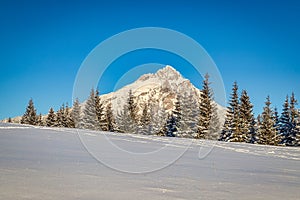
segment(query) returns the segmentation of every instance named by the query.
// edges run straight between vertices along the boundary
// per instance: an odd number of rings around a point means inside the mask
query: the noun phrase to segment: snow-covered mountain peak
[[[172,66],[168,65],[162,69],[159,70],[154,74],[158,77],[163,79],[167,79],[171,81],[183,79],[182,75],[175,69]]]
[[[120,110],[122,110],[128,98],[129,91],[131,91],[134,97],[137,104],[138,110],[138,115],[140,115],[145,104],[151,99],[159,103],[166,111],[170,112],[174,107],[177,95],[180,94],[184,95],[185,93],[192,94],[194,99],[199,102],[200,98],[201,90],[195,87],[189,80],[185,78],[175,69],[171,66],[168,65],[154,73],[145,74],[141,76],[134,82],[130,84],[125,86],[117,91],[101,96],[102,100],[105,102],[112,101],[113,109],[116,115]],[[223,113],[224,109],[220,106],[218,106],[219,113]]]

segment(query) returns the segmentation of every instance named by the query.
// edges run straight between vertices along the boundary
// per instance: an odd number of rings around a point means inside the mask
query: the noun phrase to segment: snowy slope
[[[211,152],[202,159],[198,159],[199,150],[201,146],[204,153],[209,144],[200,140],[194,140],[183,156],[170,166],[152,173],[142,174],[129,174],[114,170],[95,160],[81,143],[76,129],[48,128],[7,124],[0,124],[0,199],[10,200],[15,199],[42,199],[46,200],[59,199],[71,200],[76,199],[142,199],[146,200],[161,199],[167,200],[192,199],[228,199],[233,200],[254,199],[300,199],[300,148],[278,147],[232,143],[217,142]],[[110,133],[106,133],[111,142],[128,151],[135,152],[148,152],[163,145],[172,143],[172,150],[179,150],[185,147],[192,140],[180,138],[165,138],[150,136]],[[81,130],[79,134],[84,136],[87,140],[94,141],[101,147],[107,145],[103,132]],[[134,160],[128,160],[108,149],[103,155],[113,163],[122,163],[131,167]],[[160,164],[168,155],[162,154],[151,162]]]

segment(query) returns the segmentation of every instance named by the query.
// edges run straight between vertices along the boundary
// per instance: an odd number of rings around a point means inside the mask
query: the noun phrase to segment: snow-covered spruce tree
[[[185,91],[178,94],[180,99],[181,99],[181,117],[179,122],[178,135],[181,137],[193,138],[197,136],[197,134],[198,126],[197,128],[198,121],[197,117],[199,116],[198,107],[197,103],[191,90],[190,92]]]
[[[99,125],[97,116],[96,112],[95,103],[95,93],[93,88],[90,93],[90,95],[86,101],[85,104],[82,109],[82,114],[80,120],[80,128],[87,129],[96,130],[100,130],[100,126]]]
[[[255,136],[255,130],[254,125],[255,127],[255,121],[253,111],[253,106],[251,102],[250,103],[250,98],[248,95],[246,90],[243,90],[241,95],[240,102],[240,106],[239,110],[240,114],[240,128],[241,132],[239,140],[240,142],[244,142],[253,143],[256,137]]]
[[[294,95],[294,93],[293,92],[290,98],[289,110],[290,118],[289,126],[288,127],[289,129],[285,135],[284,140],[285,144],[288,146],[297,146],[297,138],[299,138],[299,130],[297,126],[298,120],[298,110],[296,109],[297,101]]]
[[[65,107],[63,103],[62,105],[58,111],[56,112],[57,120],[57,127],[65,127],[65,113],[64,115],[65,111]]]
[[[280,129],[279,120],[278,110],[276,106],[274,109],[274,113],[275,127],[277,132],[280,133]]]
[[[221,133],[220,140],[225,141],[236,142],[240,142],[240,135],[241,133],[239,125],[240,125],[240,119],[239,104],[238,91],[238,87],[237,82],[234,82],[232,90],[232,94],[230,96],[229,106],[227,107],[227,111],[225,121],[222,132]]]
[[[51,107],[46,118],[46,126],[50,127],[54,127],[57,126],[57,122],[56,115],[52,107]]]
[[[261,121],[262,120],[258,131],[259,137],[258,143],[260,144],[269,145],[278,145],[279,141],[280,143],[279,136],[277,133],[275,125],[274,112],[271,108],[271,103],[269,95],[266,99],[265,106],[263,109],[263,112],[261,116],[262,117]]]
[[[36,125],[37,123],[37,119],[38,119],[37,117],[36,110],[34,106],[33,100],[31,99],[30,98],[28,105],[24,114],[21,119],[21,124],[25,124]]]
[[[150,98],[149,103],[149,111],[150,117],[149,130],[150,134],[157,135],[165,136],[166,126],[167,115],[163,105],[159,100],[156,101],[152,98]]]
[[[71,113],[71,117],[74,124],[75,129],[76,128],[79,128],[80,122],[80,116],[81,110],[78,98],[76,98],[73,104],[73,107]]]
[[[105,126],[105,130],[110,132],[114,132],[116,129],[116,125],[114,117],[112,108],[112,104],[110,100],[106,107],[105,118],[106,121]]]
[[[137,122],[136,124],[137,116],[137,112],[136,105],[134,101],[134,97],[131,90],[130,90],[128,94],[128,97],[126,102],[123,106],[123,108],[122,110],[118,112],[116,119],[117,127],[118,132],[129,133],[136,133],[137,127]]]
[[[281,115],[279,119],[279,131],[282,137],[281,145],[286,145],[288,142],[289,144],[288,139],[291,133],[292,126],[291,121],[291,116],[290,109],[289,98],[287,95],[284,103]]]
[[[69,107],[67,103],[66,105],[64,115],[64,126],[68,128],[73,128],[75,127],[73,119],[71,115],[71,112]]]
[[[209,76],[210,75],[206,74],[202,86],[202,88],[200,96],[199,113],[199,117],[198,128],[196,138],[203,139],[208,139],[209,137],[209,131],[212,114],[212,109],[213,111],[212,104],[212,92],[210,87]]]
[[[221,125],[219,116],[217,106],[218,105],[214,102],[212,102],[212,114],[210,122],[209,130],[208,131],[208,138],[206,139],[214,140],[218,140],[220,133],[221,129]]]
[[[40,126],[44,126],[44,122],[42,116],[42,114],[40,113],[37,118],[37,125]]]
[[[150,132],[150,120],[151,120],[149,111],[148,107],[148,103],[145,103],[143,107],[142,114],[140,118],[139,123],[138,133],[146,135],[152,134]]]
[[[182,115],[181,102],[180,95],[177,95],[175,103],[174,108],[171,113],[167,118],[165,125],[165,128],[163,129],[165,136],[169,137],[173,137],[177,136],[178,137],[182,137],[182,136],[179,132],[181,120],[182,119]]]
[[[174,113],[173,113],[168,117],[166,125],[166,129],[165,136],[170,137],[175,137],[177,135],[178,129],[178,124],[177,126],[178,121],[176,120],[178,120],[174,115]]]
[[[296,122],[297,120],[296,125],[296,131],[297,131],[296,135],[296,139],[295,146],[299,147],[300,145],[300,110],[298,110],[298,116]]]
[[[97,120],[101,129],[101,130],[105,130],[106,126],[106,122],[104,110],[104,106],[102,101],[101,100],[100,94],[98,88],[95,93],[95,105]]]
[[[138,122],[137,109],[137,104],[135,100],[135,98],[133,94],[132,90],[129,90],[127,103],[128,105],[128,109],[132,120],[136,123]]]

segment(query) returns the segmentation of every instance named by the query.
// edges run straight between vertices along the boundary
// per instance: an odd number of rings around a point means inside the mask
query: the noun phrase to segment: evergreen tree
[[[255,128],[254,130],[255,121],[253,113],[253,106],[250,101],[250,99],[246,91],[244,90],[243,90],[241,95],[240,102],[240,126],[241,133],[239,138],[237,139],[241,142],[248,142],[253,143],[253,141],[255,137]]]
[[[290,109],[289,98],[290,97],[286,96],[285,103],[284,101],[282,112],[279,121],[279,131],[283,139],[282,139],[281,143],[284,145],[285,145],[291,141],[289,141],[289,137],[291,134],[292,125],[291,122],[291,116]]]
[[[230,97],[229,106],[227,107],[227,111],[225,121],[222,132],[220,138],[220,140],[224,141],[228,141],[239,142],[240,140],[240,135],[241,133],[239,125],[240,125],[240,119],[239,104],[238,91],[238,87],[237,82],[234,82],[234,83],[231,96]]]
[[[88,99],[87,99],[83,108],[80,123],[80,128],[95,130],[99,130],[100,129],[100,125],[99,125],[96,111],[95,104],[95,93],[93,88],[90,93],[90,95]]]
[[[279,141],[279,139],[278,135],[276,131],[275,123],[274,112],[271,108],[270,106],[271,104],[269,95],[266,100],[264,110],[262,114],[262,119],[261,124],[259,128],[259,138],[258,142],[259,144],[272,145],[278,145]]]
[[[186,91],[179,94],[178,95],[180,100],[181,111],[179,124],[177,134],[177,136],[190,138],[197,137],[197,132],[198,128],[197,126],[198,122],[197,117],[198,115],[199,117],[198,106],[191,90],[189,93]]]
[[[145,134],[145,135],[149,135],[151,134],[150,129],[150,115],[148,107],[148,103],[145,103],[143,108],[142,113],[139,124],[139,128],[138,133]]]
[[[76,128],[79,128],[80,124],[80,115],[81,111],[80,104],[78,98],[76,98],[73,104],[73,107],[71,113],[71,117],[74,124],[75,129]]]
[[[64,111],[64,126],[68,128],[74,128],[75,126],[73,118],[72,118],[70,109],[67,103]]]
[[[57,124],[56,115],[53,109],[54,108],[50,108],[49,112],[46,118],[46,126],[51,127],[55,127]]]
[[[110,132],[114,132],[116,128],[116,125],[114,117],[112,108],[112,104],[110,100],[106,107],[106,114],[105,112],[106,118],[105,116],[106,121],[106,125],[105,130]]]
[[[212,92],[210,87],[209,76],[210,75],[206,74],[204,79],[202,88],[200,96],[199,112],[199,116],[198,129],[196,138],[204,139],[205,138],[209,138],[209,134],[210,124],[212,116],[213,111],[212,98]]]
[[[132,90],[129,90],[128,99],[127,101],[129,113],[131,118],[134,122],[137,122],[138,121],[137,112],[137,105],[135,101],[135,98],[132,92]]]
[[[12,123],[12,120],[10,116],[8,119],[8,123]]]
[[[37,117],[36,110],[34,106],[33,100],[31,99],[30,98],[28,105],[24,114],[21,119],[21,124],[25,124],[36,125],[37,123],[37,119],[38,119]]]
[[[97,88],[95,95],[95,105],[97,120],[99,124],[99,125],[101,128],[101,130],[104,130],[106,127],[106,122],[104,110],[104,106],[102,101],[101,100],[100,94],[98,89]]]
[[[212,114],[210,122],[209,130],[208,131],[208,138],[206,139],[217,140],[219,137],[221,129],[221,125],[218,112],[217,105],[215,102],[212,102]]]
[[[280,131],[279,118],[277,107],[274,108],[274,113],[275,127],[278,134],[280,134]]]
[[[296,146],[299,144],[298,141],[299,136],[298,121],[298,110],[296,109],[297,101],[294,95],[294,93],[293,92],[290,98],[290,108],[289,106],[290,121],[288,122],[288,126],[289,130],[285,133],[285,144],[289,146]]]
[[[44,122],[42,118],[42,114],[40,113],[37,119],[37,125],[40,126],[44,126]]]
[[[174,109],[171,114],[167,119],[167,124],[166,122],[167,128],[166,127],[167,132],[166,134],[167,136],[171,136],[173,135],[179,137],[181,137],[182,136],[179,131],[181,123],[182,115],[181,99],[180,95],[177,95],[174,107]],[[172,134],[168,134],[171,130]],[[171,122],[172,126],[168,124],[170,124]]]
[[[162,103],[163,102],[152,100],[154,99],[150,98],[149,103],[150,120],[149,129],[150,134],[157,135],[165,136],[166,130],[166,125],[167,117],[166,112]]]
[[[178,123],[177,119],[178,120],[175,116],[173,112],[168,118],[166,125],[166,131],[165,136],[170,137],[174,137],[178,134],[175,133],[178,132],[178,128],[177,123]]]
[[[56,119],[57,121],[56,126],[59,127],[65,127],[65,120],[66,122],[64,111],[65,113],[65,107],[63,103],[62,105],[58,111],[56,113]]]
[[[137,120],[136,113],[137,113],[136,106],[133,95],[131,89],[128,94],[128,98],[126,103],[124,105],[122,110],[118,112],[116,119],[118,131],[120,132],[127,133],[136,133],[137,129],[137,125],[136,120]]]

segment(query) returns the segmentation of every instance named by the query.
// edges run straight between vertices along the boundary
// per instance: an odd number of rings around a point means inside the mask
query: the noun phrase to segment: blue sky
[[[241,89],[247,90],[255,107],[255,114],[261,112],[266,95],[270,95],[274,106],[281,108],[286,95],[294,91],[300,101],[300,58],[299,54],[300,38],[300,1],[260,1],[256,0],[234,1],[183,1],[179,0],[167,1],[118,1],[114,0],[110,1],[46,1],[26,1],[0,0],[0,82],[1,92],[0,119],[22,115],[29,100],[32,97],[39,113],[46,114],[51,106],[57,109],[64,102],[71,104],[73,84],[78,70],[81,64],[90,51],[102,41],[113,35],[129,29],[148,26],[169,28],[179,31],[193,38],[203,46],[213,59],[218,67],[223,78],[227,94],[231,92],[232,81],[237,81]],[[121,72],[143,62],[159,62],[169,64],[178,61],[171,56],[154,51],[141,53],[118,60],[119,64],[107,71],[107,76],[99,86],[102,93],[111,91]],[[202,80],[193,79],[192,74],[182,66],[179,71],[185,76],[191,79],[196,86],[200,85]]]

